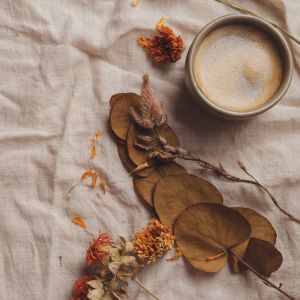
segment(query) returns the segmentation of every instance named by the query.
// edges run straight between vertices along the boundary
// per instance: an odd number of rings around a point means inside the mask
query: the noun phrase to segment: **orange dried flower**
[[[157,258],[161,257],[165,254],[172,248],[174,244],[175,236],[171,232],[171,228],[160,223],[160,221],[156,219],[149,220],[149,222],[147,227],[143,230],[134,234],[133,240],[134,250],[138,257],[144,262],[148,264],[154,262]]]
[[[87,283],[88,282],[93,278],[89,276],[84,276],[84,277],[76,281],[73,287],[72,292],[72,296],[69,297],[69,300],[83,300],[87,299],[87,295],[89,290],[89,287]]]
[[[156,29],[160,36],[156,36],[152,39],[141,37],[138,39],[138,43],[143,46],[145,50],[155,62],[162,63],[173,63],[177,61],[181,58],[181,55],[185,48],[184,42],[180,36],[176,36],[172,29],[165,25],[164,24],[166,20],[162,18],[156,23]]]
[[[101,233],[97,239],[94,239],[90,247],[87,251],[86,256],[86,263],[89,265],[93,264],[97,262],[103,263],[107,263],[110,257],[110,255],[108,251],[107,252],[107,247],[111,245],[112,244],[112,240],[110,236],[106,233]]]

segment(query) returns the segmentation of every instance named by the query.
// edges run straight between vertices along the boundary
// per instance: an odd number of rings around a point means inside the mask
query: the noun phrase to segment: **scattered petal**
[[[86,226],[84,220],[79,216],[75,216],[72,218],[72,222],[78,225],[83,228],[87,227]]]

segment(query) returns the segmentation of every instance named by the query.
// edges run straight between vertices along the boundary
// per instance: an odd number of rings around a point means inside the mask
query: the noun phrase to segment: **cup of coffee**
[[[195,38],[190,48],[187,56],[185,80],[187,88],[197,103],[206,111],[220,118],[231,120],[240,120],[250,118],[262,113],[269,109],[282,99],[289,87],[293,72],[293,58],[289,45],[280,32],[268,23],[254,16],[242,15],[230,15],[216,19],[204,27]]]

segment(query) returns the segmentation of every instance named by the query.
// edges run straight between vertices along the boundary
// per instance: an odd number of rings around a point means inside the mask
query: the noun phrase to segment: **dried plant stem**
[[[179,157],[183,159],[197,162],[204,168],[212,171],[216,174],[231,181],[251,184],[256,186],[263,190],[270,198],[274,204],[281,212],[287,216],[292,220],[300,224],[300,219],[297,218],[285,210],[280,206],[278,202],[269,190],[269,189],[256,180],[257,179],[249,173],[245,167],[240,166],[243,171],[249,176],[253,179],[251,180],[245,179],[237,177],[228,173],[223,167],[221,164],[219,166],[215,166],[212,164],[200,158],[197,154],[190,153],[187,155],[177,155],[177,157]]]
[[[159,298],[158,298],[149,290],[148,290],[138,278],[134,277],[132,280],[138,284],[142,289],[154,298],[154,299],[159,300]]]
[[[264,21],[270,24],[276,28],[280,30],[295,42],[300,45],[300,41],[299,39],[295,37],[286,30],[277,24],[259,15],[248,9],[242,7],[238,5],[233,3],[226,0],[215,0],[215,1],[232,8],[242,13],[252,15],[259,18]]]
[[[297,299],[290,295],[286,292],[281,289],[282,285],[283,284],[279,284],[279,286],[276,285],[269,280],[258,272],[245,261],[240,257],[235,254],[234,252],[229,249],[228,248],[228,252],[233,256],[242,264],[249,270],[254,274],[260,279],[261,279],[264,284],[275,289],[284,295],[288,298],[292,300],[296,300]]]

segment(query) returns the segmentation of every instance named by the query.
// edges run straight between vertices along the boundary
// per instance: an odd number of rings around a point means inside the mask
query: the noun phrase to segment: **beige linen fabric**
[[[197,0],[142,0],[138,8],[132,9],[128,0],[0,0],[0,177],[1,195],[0,224],[0,299],[18,300],[67,299],[75,279],[81,277],[85,252],[91,238],[100,231],[106,231],[116,238],[119,234],[129,238],[133,232],[145,226],[152,213],[146,206],[139,201],[133,189],[132,181],[120,163],[115,144],[107,128],[108,102],[111,95],[118,92],[139,92],[143,73],[149,73],[157,96],[163,103],[171,124],[185,148],[198,152],[206,159],[214,162],[221,161],[228,170],[240,174],[235,161],[240,158],[258,178],[267,184],[285,209],[300,216],[300,170],[299,165],[300,131],[300,77],[296,69],[290,90],[282,102],[264,115],[242,123],[226,123],[212,119],[203,114],[191,100],[184,87],[184,55],[180,62],[167,66],[155,66],[135,42],[140,34],[151,35],[156,21],[163,16],[168,17],[168,24],[183,37],[188,48],[196,33],[207,23],[215,18],[233,11],[213,1]],[[183,260],[168,263],[165,258],[150,266],[140,275],[140,279],[163,300],[202,299],[209,300],[284,299],[280,294],[264,285],[250,273],[232,276],[227,268],[216,274],[204,274],[193,269]],[[284,256],[283,266],[271,278],[275,283],[283,282],[286,290],[300,298],[300,225],[290,221],[278,211],[266,196],[255,188],[215,179],[192,163],[184,163],[189,171],[212,180],[223,194],[227,205],[251,207],[268,217],[278,232],[277,246]],[[295,35],[300,36],[300,2],[295,0],[277,1],[237,1],[287,26]],[[65,198],[68,190],[80,177],[85,170],[92,167],[99,168],[111,191],[101,199],[88,187],[78,187],[70,199]],[[104,133],[95,163],[89,162],[89,147],[92,136],[99,127]],[[132,282],[128,289],[129,299],[151,299]],[[86,222],[90,235],[70,221],[73,215],[81,215]],[[299,62],[299,47],[296,47],[296,57]],[[62,255],[62,268],[59,260]]]

